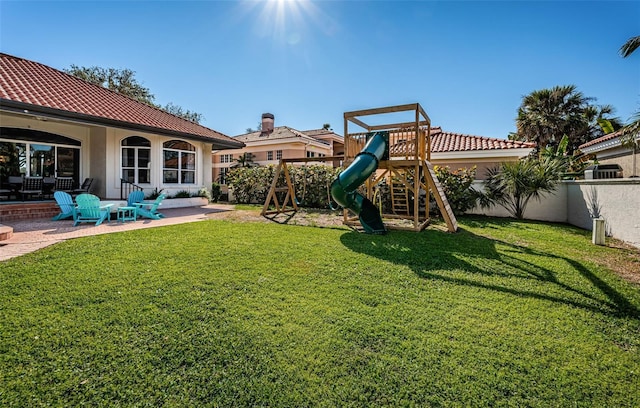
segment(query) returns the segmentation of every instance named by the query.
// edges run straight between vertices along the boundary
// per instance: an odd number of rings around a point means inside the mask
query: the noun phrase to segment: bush
[[[192,195],[188,192],[190,191],[182,190],[180,191],[179,191],[172,197],[175,198],[190,198],[191,196]]]
[[[330,186],[341,170],[329,166],[317,165],[298,167],[289,165],[288,169],[295,192],[295,196],[300,206],[312,208],[329,208]],[[231,170],[228,175],[229,184],[233,191],[236,202],[244,204],[253,203],[261,203],[265,201],[273,180],[275,172],[274,165],[265,167],[239,167]],[[277,186],[285,188],[286,182],[282,171]],[[281,191],[277,196],[280,203],[284,200],[286,193]]]
[[[163,193],[164,189],[158,189],[157,187],[145,198],[148,200],[154,200],[160,196]],[[164,198],[168,198],[168,195],[167,197]]]
[[[194,197],[201,197],[205,198],[210,202],[212,201],[212,197],[211,193],[207,188],[203,187],[195,194],[194,193]]]
[[[476,170],[475,166],[470,169],[464,168],[460,168],[452,172],[449,167],[434,166],[435,173],[443,189],[451,208],[455,215],[460,215],[475,207],[479,193],[471,187],[472,184],[475,179]]]
[[[309,165],[311,166],[296,167],[290,166],[289,170],[294,186],[299,205],[310,208],[329,208],[330,194],[330,188],[331,184],[338,175],[341,169],[323,165]],[[284,179],[282,184],[284,187]]]
[[[222,193],[220,184],[216,182],[213,182],[212,184],[210,201],[213,202],[218,202],[220,199]]]
[[[248,204],[254,202],[264,202],[272,181],[274,172],[274,165],[263,167],[238,167],[230,170],[227,177],[230,188],[232,188],[235,199],[237,203]]]

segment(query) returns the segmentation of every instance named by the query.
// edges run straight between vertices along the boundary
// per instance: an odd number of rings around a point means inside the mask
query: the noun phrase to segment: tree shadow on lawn
[[[369,235],[356,232],[349,232],[341,235],[341,243],[351,250],[394,263],[407,266],[422,278],[444,281],[450,283],[486,289],[518,296],[551,301],[613,316],[640,319],[640,310],[623,295],[582,264],[576,260],[541,252],[525,247],[502,241],[479,236],[461,228],[456,234],[449,234],[441,231],[428,229],[419,233],[403,231],[392,231],[386,235]],[[583,277],[604,295],[605,299],[590,292],[587,287],[574,286],[559,280],[558,273],[546,265],[560,265],[564,261],[571,269]],[[523,284],[522,280],[528,281],[533,280],[554,285],[558,289],[567,293],[565,297],[557,291],[540,286],[540,291],[528,289],[534,287],[528,283]],[[490,283],[490,278],[505,278],[502,283]],[[460,277],[460,270],[469,277]]]

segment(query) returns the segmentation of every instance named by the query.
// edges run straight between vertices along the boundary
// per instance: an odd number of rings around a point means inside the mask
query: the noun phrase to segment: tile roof
[[[536,144],[531,142],[525,142],[502,139],[448,132],[442,131],[441,127],[431,127],[431,152],[457,152],[468,151],[491,150],[498,150],[520,148],[535,148]]]
[[[431,153],[438,153],[466,152],[489,151],[496,151],[522,148],[527,149],[535,148],[536,144],[531,142],[525,142],[494,138],[456,133],[443,131],[440,127],[431,127]],[[399,138],[402,139],[405,135],[409,142],[401,141],[390,147],[390,152],[395,155],[403,155],[407,151],[412,152],[414,148],[413,139],[414,132],[412,131],[408,134],[401,133]]]
[[[622,131],[617,131],[605,135],[596,139],[594,139],[590,141],[579,146],[578,149],[583,149],[606,141],[612,140],[622,135]]]
[[[311,141],[323,143],[325,142],[314,138],[305,134],[307,132],[301,132],[286,126],[279,126],[274,128],[271,133],[264,133],[261,131],[252,132],[234,137],[234,139],[247,143],[262,141],[270,141],[282,139],[298,138],[305,141],[311,142]]]
[[[312,137],[328,135],[333,135],[338,136],[333,130],[323,129],[314,129],[312,130],[306,130],[301,132],[305,134],[306,135]]]
[[[242,147],[237,141],[219,132],[171,114],[100,86],[88,82],[42,64],[6,54],[0,52],[0,104],[3,108],[19,106],[23,110],[27,110],[113,126],[140,129],[208,141],[227,147]]]

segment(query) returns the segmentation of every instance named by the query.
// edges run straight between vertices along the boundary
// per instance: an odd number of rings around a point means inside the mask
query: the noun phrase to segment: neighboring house
[[[476,136],[444,131],[439,127],[432,127],[430,132],[431,138],[431,163],[443,167],[447,166],[453,171],[462,168],[470,169],[476,166],[476,180],[484,180],[488,169],[498,166],[502,162],[516,161],[530,154],[535,148],[535,143]],[[413,146],[413,141],[408,144],[392,148],[408,149],[412,152]]]
[[[243,143],[214,130],[186,120],[42,64],[17,57],[0,53],[0,181],[4,183],[9,176],[72,177],[77,185],[87,178],[94,178],[95,182],[92,193],[107,199],[121,198],[122,183],[134,183],[150,193],[155,189],[163,189],[169,194],[184,190],[195,193],[202,187],[211,188],[211,150],[236,149],[243,147]]]
[[[261,130],[237,136],[232,139],[245,143],[245,147],[241,149],[218,151],[214,151],[212,156],[213,166],[213,179],[223,185],[226,185],[226,175],[230,169],[239,165],[238,159],[243,157],[248,161],[260,165],[277,165],[281,159],[300,158],[318,158],[343,155],[344,151],[343,137],[330,130],[322,129],[317,130],[301,131],[285,126],[274,127],[274,115],[269,113],[262,114]],[[317,161],[312,164],[324,164],[338,166],[342,163],[338,161],[332,162]]]
[[[620,140],[620,131],[608,134],[579,146],[579,150],[586,154],[595,155],[599,164],[619,164],[623,171],[623,178],[636,177],[640,176],[637,164],[638,158],[638,154],[628,147],[623,147]],[[640,133],[635,136],[636,143],[640,143]]]

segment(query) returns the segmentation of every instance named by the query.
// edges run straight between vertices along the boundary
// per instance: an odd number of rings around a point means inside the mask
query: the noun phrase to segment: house
[[[300,131],[284,126],[274,128],[274,115],[265,112],[262,116],[262,130],[234,137],[244,143],[246,147],[242,149],[228,150],[213,153],[213,179],[225,184],[225,176],[230,168],[237,165],[237,160],[246,153],[250,154],[253,162],[260,165],[277,164],[281,158],[340,156],[344,154],[344,144],[343,137],[327,129]],[[535,149],[535,143],[501,139],[444,131],[439,127],[431,127],[431,161],[434,165],[449,166],[451,170],[476,167],[476,179],[481,180],[485,179],[487,170],[498,165],[502,162],[515,161],[530,154]],[[341,161],[337,160],[332,165],[339,166]]]
[[[443,131],[440,127],[431,127],[431,161],[434,165],[447,166],[452,170],[460,168],[470,168],[476,165],[476,179],[484,181],[488,169],[495,167],[504,162],[516,161],[529,155],[535,148],[537,144],[530,142],[525,142],[494,138]]]
[[[162,189],[169,194],[185,190],[195,194],[202,187],[210,188],[212,183],[211,151],[242,148],[244,144],[219,132],[181,118],[102,87],[90,83],[40,63],[0,53],[0,182],[7,183],[8,176],[72,177],[77,187],[86,177],[95,179],[92,193],[106,199],[122,199],[124,186],[134,184],[143,188],[146,193]]]
[[[599,164],[618,164],[622,169],[623,177],[636,177],[640,176],[637,164],[638,158],[635,156],[639,155],[632,148],[624,146],[621,140],[621,131],[617,131],[593,140],[579,146],[579,150],[583,153],[590,155],[595,155]],[[634,136],[636,144],[640,143],[640,132]]]
[[[453,171],[462,168],[469,169],[476,166],[476,180],[484,180],[488,169],[498,166],[502,162],[516,161],[530,154],[535,148],[535,143],[501,139],[443,131],[440,127],[430,127],[430,162],[434,165],[443,167],[447,166]],[[398,153],[402,151],[411,151],[415,150],[413,132],[405,136],[408,142],[402,141],[390,147],[391,151]]]
[[[261,130],[237,136],[232,139],[243,143],[246,147],[239,149],[233,149],[221,151],[214,151],[212,155],[213,169],[212,177],[222,185],[226,185],[226,175],[230,168],[237,166],[239,158],[247,158],[246,160],[259,165],[277,165],[280,159],[295,158],[318,158],[344,155],[343,137],[327,129],[300,131],[287,126],[274,127],[275,117],[270,113],[263,113],[261,124]],[[329,162],[319,161],[316,164],[328,164],[336,166],[341,165],[340,160]]]

